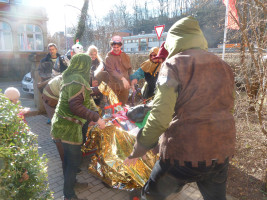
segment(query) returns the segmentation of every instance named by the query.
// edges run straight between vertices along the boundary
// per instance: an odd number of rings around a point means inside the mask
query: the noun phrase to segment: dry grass
[[[247,97],[245,92],[241,92],[237,91],[236,100],[235,113],[236,127],[237,131],[236,138],[236,149],[235,156],[231,162],[231,165],[229,171],[228,188],[227,186],[228,193],[235,197],[239,199],[255,200],[259,200],[267,198],[266,194],[264,191],[264,185],[267,162],[267,149],[266,147],[267,143],[266,136],[262,132],[259,125],[257,115],[252,112],[248,112],[249,105]],[[266,105],[265,110],[265,119],[267,116]]]

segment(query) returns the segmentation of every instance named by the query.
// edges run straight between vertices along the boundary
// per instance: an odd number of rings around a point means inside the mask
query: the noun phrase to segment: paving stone
[[[81,198],[85,198],[89,199],[89,197],[91,194],[91,192],[87,190],[85,191],[84,191],[77,195]]]
[[[104,200],[108,200],[113,198],[111,197],[115,195],[115,192],[111,190],[109,191],[103,195],[98,197],[100,198],[98,199]]]
[[[104,187],[106,187],[101,183],[95,186],[90,189],[91,192],[96,192],[94,191],[100,190]]]
[[[59,186],[62,186],[57,183],[58,182],[53,183],[49,182],[49,188],[53,190],[53,188],[55,188]]]
[[[111,189],[109,189],[105,187],[100,190],[104,193],[105,193],[109,191]]]
[[[62,199],[63,195],[63,191],[62,190],[58,192],[55,192],[53,195],[55,199],[58,199],[62,200],[63,198]]]
[[[124,199],[129,199],[129,193],[121,192],[112,197],[113,200]]]
[[[56,194],[56,192],[63,191],[62,185],[60,185],[54,188],[49,188],[52,189]]]
[[[94,200],[103,195],[102,191],[100,190],[99,190],[95,192],[90,194],[89,196],[85,197],[86,198],[90,200]]]

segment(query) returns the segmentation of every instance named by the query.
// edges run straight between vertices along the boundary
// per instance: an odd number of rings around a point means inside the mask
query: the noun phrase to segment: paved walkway
[[[54,192],[54,196],[56,200],[62,200],[63,192],[63,174],[62,170],[61,161],[55,145],[51,139],[50,134],[50,125],[46,125],[47,119],[44,115],[38,115],[37,116],[29,117],[26,119],[30,127],[32,132],[38,135],[39,152],[41,155],[45,153],[48,160],[48,177],[50,189]],[[129,200],[129,196],[130,192],[115,189],[111,189],[106,187],[102,184],[101,180],[95,177],[87,170],[89,159],[88,157],[83,157],[82,168],[82,173],[77,176],[78,182],[87,183],[88,185],[87,187],[77,186],[75,190],[79,198],[84,198],[90,200]],[[189,184],[191,185],[186,185],[180,193],[171,195],[167,200],[199,200],[203,199],[197,188],[195,184]]]

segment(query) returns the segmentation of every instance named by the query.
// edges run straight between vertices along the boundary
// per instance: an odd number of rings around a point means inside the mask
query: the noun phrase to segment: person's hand
[[[131,86],[134,93],[135,91],[135,86],[138,82],[138,80],[137,79],[133,79],[131,82]]]
[[[123,163],[128,166],[134,166],[138,160],[140,158],[129,158],[127,157],[124,161]],[[142,156],[143,161],[144,160],[148,159],[147,158],[146,155]]]
[[[97,80],[93,80],[92,83],[92,87],[97,87],[99,85]]]
[[[100,117],[97,122],[97,124],[98,124],[100,129],[104,129],[105,128],[105,124],[104,119],[103,121]]]
[[[128,81],[127,82],[126,78],[122,77],[121,79],[123,83],[124,88],[126,89],[130,89],[130,85]]]
[[[30,112],[30,108],[26,107],[27,108],[20,109],[20,111],[24,116],[24,114],[28,114]]]

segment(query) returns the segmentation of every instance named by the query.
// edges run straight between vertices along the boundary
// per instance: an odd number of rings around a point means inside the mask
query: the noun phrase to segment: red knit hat
[[[122,38],[118,35],[114,35],[116,36],[113,36],[110,42],[111,47],[113,44],[117,44],[122,45]]]
[[[169,53],[168,52],[165,48],[164,46],[165,42],[163,42],[162,45],[161,45],[159,50],[157,56],[153,58],[153,60],[160,59],[164,60],[163,61],[167,58]]]

